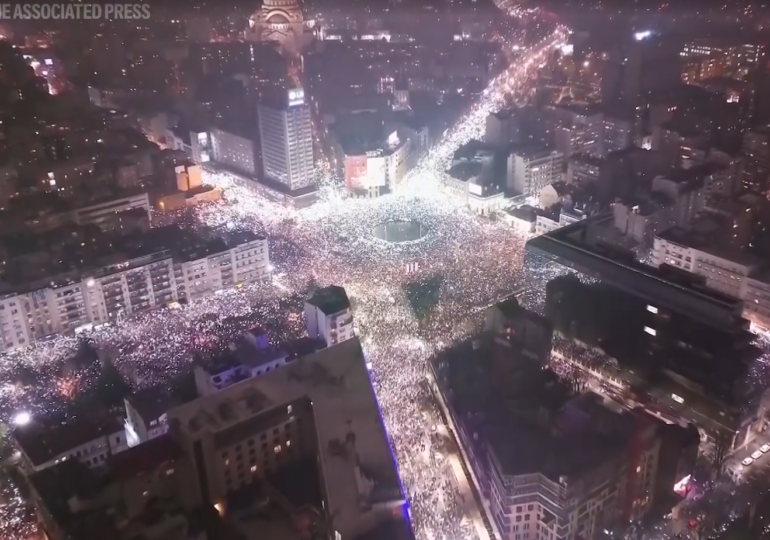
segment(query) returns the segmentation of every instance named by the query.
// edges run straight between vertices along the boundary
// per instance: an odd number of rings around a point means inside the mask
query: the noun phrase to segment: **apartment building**
[[[405,514],[405,498],[401,491],[384,426],[379,420],[378,408],[359,341],[350,339],[336,347],[324,349],[264,375],[236,383],[220,391],[173,409],[168,413],[171,431],[187,455],[193,457],[195,489],[201,500],[215,506],[221,514],[228,514],[227,496],[290,463],[309,458],[318,463],[323,504],[319,515],[328,538],[354,538],[387,524],[400,522]]]
[[[224,289],[239,285],[266,281],[270,275],[269,252],[267,239],[247,232],[234,234],[227,238],[208,241],[186,237],[178,228],[151,229],[146,244],[138,237],[134,252],[118,250],[121,262],[44,278],[15,286],[6,283],[4,292],[0,297],[0,352],[26,346],[47,335],[75,331],[85,325],[101,325],[131,314],[172,302],[196,300]],[[161,245],[151,240],[167,234],[168,238]]]
[[[708,287],[739,299],[743,300],[743,316],[754,324],[764,328],[770,328],[770,275],[767,268],[760,259],[744,253],[739,250],[721,247],[713,242],[716,234],[710,234],[697,231],[688,231],[678,228],[671,228],[657,235],[654,242],[653,260],[656,265],[668,264],[703,277]]]
[[[761,261],[756,258],[742,253],[738,250],[720,246],[715,241],[716,235],[686,230],[679,227],[673,227],[657,234],[654,241],[653,260],[657,266],[667,264],[704,277],[708,287],[736,298],[742,298],[746,280],[750,274],[759,268]]]
[[[322,339],[329,346],[338,344],[354,337],[352,310],[345,289],[336,285],[317,290],[305,303],[305,313],[308,335],[314,339]]]
[[[14,442],[20,453],[22,466],[27,473],[38,472],[68,460],[77,460],[89,467],[103,467],[108,459],[113,455],[126,450],[128,446],[122,423],[115,417],[94,418],[86,418],[74,420],[64,424],[45,425],[34,420],[29,424],[17,427],[13,432]]]
[[[540,192],[544,187],[562,179],[563,175],[563,155],[558,151],[532,147],[525,149],[514,149],[508,158],[507,169],[507,182],[508,188],[517,194],[521,194],[529,196],[539,196]]]
[[[636,437],[638,424],[632,415],[606,409],[597,395],[591,393],[575,396],[552,372],[543,369],[541,363],[518,352],[517,345],[504,334],[485,334],[436,356],[431,362],[431,384],[460,443],[474,482],[484,500],[484,507],[500,537],[506,540],[573,540],[596,537],[601,531],[623,525],[645,514],[651,506],[659,445],[645,437]]]

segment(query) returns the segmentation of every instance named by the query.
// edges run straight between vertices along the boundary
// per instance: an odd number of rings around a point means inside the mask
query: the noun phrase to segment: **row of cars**
[[[745,467],[747,467],[751,465],[758,459],[763,455],[770,452],[770,444],[763,444],[758,450],[754,452],[748,457],[742,460],[741,464]]]

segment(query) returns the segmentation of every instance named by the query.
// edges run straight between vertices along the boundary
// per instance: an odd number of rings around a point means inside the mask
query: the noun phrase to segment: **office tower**
[[[258,108],[259,128],[261,143],[264,174],[267,179],[280,183],[292,191],[308,187],[313,184],[314,176],[313,147],[311,124],[311,113],[309,105],[305,103],[303,89],[293,89],[288,91],[281,102],[260,103]]]

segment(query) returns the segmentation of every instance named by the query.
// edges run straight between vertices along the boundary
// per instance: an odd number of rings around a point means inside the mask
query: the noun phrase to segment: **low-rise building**
[[[81,463],[70,460],[30,475],[28,479],[31,493],[30,502],[35,509],[42,531],[49,540],[86,539],[100,539],[129,540],[140,538],[151,540],[206,540],[207,536],[200,516],[203,512],[188,485],[192,479],[192,468],[180,448],[170,437],[166,436],[129,449],[108,459],[100,470],[86,468]]]
[[[22,466],[29,473],[43,470],[68,460],[76,460],[89,467],[103,467],[110,456],[128,449],[128,445],[122,424],[117,418],[109,417],[95,418],[83,418],[63,424],[47,425],[33,420],[29,425],[20,426],[14,430],[13,436],[20,453]]]
[[[507,186],[514,193],[537,197],[544,187],[563,178],[563,157],[561,153],[541,147],[534,147],[523,149],[514,149],[508,158],[507,175]]]
[[[194,372],[197,394],[202,397],[222,390],[240,381],[254,377],[258,377],[280,368],[296,358],[287,345],[279,347],[270,345],[266,334],[258,329],[253,329],[242,336],[231,344],[228,351],[205,366],[198,365],[194,368]]]
[[[132,447],[164,435],[168,432],[168,422],[167,411],[180,404],[178,400],[170,394],[169,389],[164,385],[139,390],[124,399],[125,416],[125,429],[127,444]]]
[[[329,286],[315,291],[305,303],[305,316],[308,336],[312,339],[319,339],[325,342],[329,347],[348,340],[354,337],[353,317],[350,302],[344,288],[337,286]]]
[[[480,215],[489,215],[503,208],[505,202],[502,188],[491,176],[490,166],[480,162],[469,161],[456,163],[444,174],[443,186],[445,191],[464,204],[474,212]]]

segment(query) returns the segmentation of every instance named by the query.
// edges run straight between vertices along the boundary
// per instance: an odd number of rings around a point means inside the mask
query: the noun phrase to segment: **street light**
[[[30,423],[32,419],[30,413],[26,412],[18,412],[13,419],[14,424],[19,427],[24,426]]]

